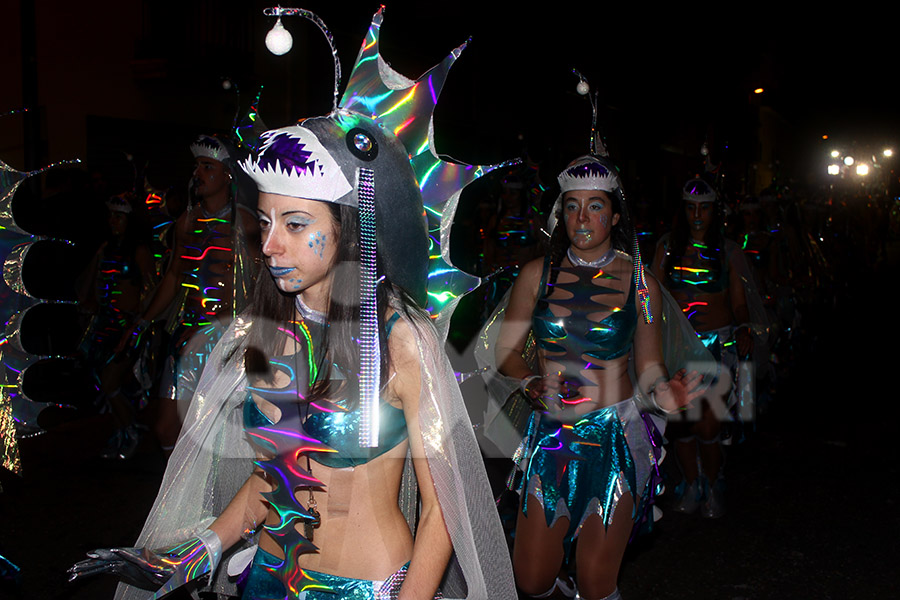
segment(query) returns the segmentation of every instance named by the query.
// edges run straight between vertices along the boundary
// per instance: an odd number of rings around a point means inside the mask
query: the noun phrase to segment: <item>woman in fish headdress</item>
[[[217,580],[227,571],[218,565],[221,554],[258,540],[258,550],[237,553],[226,570],[237,573],[253,556],[244,598],[473,598],[515,598],[508,555],[473,432],[439,333],[424,309],[428,305],[429,285],[429,237],[416,161],[431,161],[424,169],[437,180],[466,168],[440,161],[423,140],[399,140],[388,117],[370,116],[374,111],[361,92],[392,104],[415,91],[426,77],[424,108],[431,110],[444,75],[459,51],[414,83],[390,71],[378,54],[379,10],[342,101],[331,114],[263,134],[258,154],[241,165],[258,185],[262,251],[270,275],[260,276],[249,312],[237,319],[208,360],[158,498],[136,548],[100,550],[72,569],[75,577],[104,570],[119,573],[133,586],[158,588],[155,598],[193,578],[211,572]],[[417,118],[410,130],[429,137],[430,122]],[[139,597],[140,590],[125,585],[124,595]],[[409,113],[390,116],[410,125]]]

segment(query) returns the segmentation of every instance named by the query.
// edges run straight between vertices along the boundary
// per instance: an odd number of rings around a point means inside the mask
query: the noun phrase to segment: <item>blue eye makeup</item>
[[[295,214],[289,216],[286,220],[286,226],[288,230],[297,232],[302,230],[316,221],[316,219]]]

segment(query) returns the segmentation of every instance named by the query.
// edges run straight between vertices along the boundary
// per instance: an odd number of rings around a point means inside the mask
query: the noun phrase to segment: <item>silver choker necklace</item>
[[[304,320],[309,320],[321,324],[325,324],[327,321],[327,316],[325,312],[319,311],[308,307],[302,300],[300,294],[295,295],[295,304],[298,311],[300,313]]]
[[[593,261],[586,261],[574,254],[570,246],[567,252],[567,257],[573,266],[578,267],[602,268],[610,264],[614,259],[616,255],[616,252],[614,248],[610,248],[606,253],[599,258]]]

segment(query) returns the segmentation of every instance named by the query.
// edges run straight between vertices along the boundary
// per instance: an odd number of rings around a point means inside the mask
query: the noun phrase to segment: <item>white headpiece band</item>
[[[262,137],[263,142],[257,159],[249,158],[241,162],[240,166],[254,181],[261,192],[356,206],[357,200],[352,188],[337,163],[312,132],[298,124],[266,132]]]
[[[612,192],[621,186],[617,173],[600,162],[594,156],[584,156],[575,160],[561,172],[558,178],[561,193],[577,190],[595,190],[607,192]]]
[[[226,149],[219,140],[211,136],[201,135],[191,146],[191,150],[195,158],[204,157],[223,162],[231,157]]]
[[[682,199],[686,201],[703,202],[713,202],[717,199],[717,195],[714,189],[705,181],[701,179],[691,179],[684,185]]]

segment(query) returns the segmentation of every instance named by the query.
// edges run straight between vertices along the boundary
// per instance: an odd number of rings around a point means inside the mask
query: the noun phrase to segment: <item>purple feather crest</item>
[[[314,175],[323,168],[316,159],[312,158],[312,152],[306,149],[305,143],[285,132],[275,132],[265,140],[264,149],[259,153],[258,168],[264,171],[270,169],[276,171],[276,161],[280,166],[282,173],[291,173],[299,175]]]

